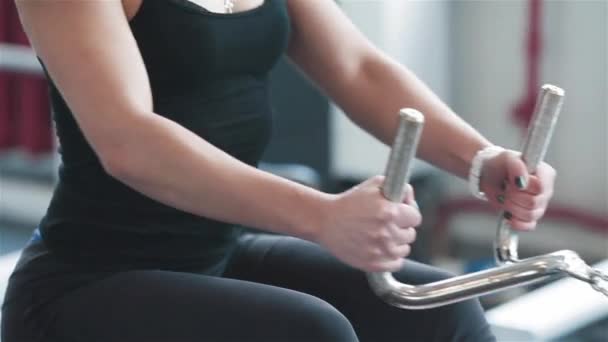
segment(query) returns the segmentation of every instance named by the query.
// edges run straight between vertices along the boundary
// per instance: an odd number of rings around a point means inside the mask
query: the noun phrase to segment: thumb
[[[526,189],[529,182],[529,174],[527,168],[525,164],[518,154],[510,153],[506,161],[506,165],[509,182],[515,185],[520,190]]]
[[[415,208],[419,211],[420,211],[420,209],[415,199],[415,192],[413,187],[409,184],[407,184],[405,190],[405,195],[403,203],[407,204]]]
[[[411,205],[415,205],[415,195],[413,187],[409,184],[406,184],[404,191],[404,199],[403,203]]]
[[[375,187],[379,187],[384,183],[385,177],[382,175],[376,175],[366,180],[359,185],[361,187],[371,186]]]

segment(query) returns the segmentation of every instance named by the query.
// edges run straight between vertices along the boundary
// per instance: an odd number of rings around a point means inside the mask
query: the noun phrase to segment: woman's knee
[[[316,297],[305,295],[305,299],[306,303],[299,309],[298,318],[294,319],[294,327],[297,331],[292,331],[298,340],[317,341],[346,341],[350,342],[354,341],[358,341],[356,334],[349,320],[343,314],[330,304]]]
[[[486,319],[484,311],[478,299],[470,299],[465,301],[460,302],[435,309],[434,317],[438,320],[442,322],[442,328],[440,332],[441,336],[438,340],[463,341],[477,341],[482,342],[495,341],[495,338]]]
[[[435,336],[430,340],[445,341],[496,341],[487,322],[484,311],[478,299],[470,299],[465,301],[427,310],[428,319],[439,324],[434,332]],[[416,263],[413,263],[404,267],[404,271],[396,274],[397,278],[404,282],[417,285],[430,283],[451,278],[457,275],[438,268]]]

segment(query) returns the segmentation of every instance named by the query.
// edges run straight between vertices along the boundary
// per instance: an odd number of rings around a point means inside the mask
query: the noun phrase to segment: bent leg
[[[322,248],[309,242],[293,238],[272,236],[249,236],[241,241],[241,245],[227,272],[226,276],[288,288],[316,296],[328,302],[339,310],[349,319],[361,341],[495,341],[478,300],[471,300],[434,309],[420,310],[407,310],[396,308],[384,303],[374,295],[369,287],[364,273],[342,263]],[[402,270],[394,274],[397,279],[405,283],[414,284],[422,284],[448,278],[450,274],[435,268],[408,260]]]
[[[192,274],[164,271],[131,271],[118,274],[79,289],[56,302],[49,309],[54,319],[52,337],[46,340],[73,342],[82,341],[144,342],[168,341],[175,342],[216,341],[355,341],[356,337],[348,321],[335,309],[324,301],[309,295],[271,286],[243,281]]]

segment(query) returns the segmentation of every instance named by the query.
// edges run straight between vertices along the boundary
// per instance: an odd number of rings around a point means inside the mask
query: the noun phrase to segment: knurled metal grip
[[[409,182],[409,176],[412,162],[414,161],[419,141],[424,123],[424,118],[422,114],[415,109],[406,108],[399,111],[399,123],[397,132],[394,143],[389,156],[389,160],[385,172],[385,180],[382,186],[382,193],[388,200],[399,203],[403,201],[405,187]]]
[[[531,123],[529,127],[525,141],[522,148],[522,153],[521,157],[525,164],[529,173],[534,174],[538,166],[543,160],[547,151],[564,99],[564,90],[558,87],[551,85],[544,85],[541,89],[535,107]],[[511,262],[518,260],[518,234],[512,229],[507,220],[503,218],[505,212],[501,212],[499,216],[499,221],[495,241],[495,258],[497,263],[500,264]]]
[[[528,172],[535,173],[537,166],[543,161],[553,134],[554,129],[561,110],[565,94],[563,89],[555,86],[546,84],[542,86],[535,107],[532,119],[522,150],[522,158],[527,166]]]

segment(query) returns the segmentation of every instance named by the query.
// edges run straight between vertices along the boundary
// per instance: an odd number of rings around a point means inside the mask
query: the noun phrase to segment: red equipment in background
[[[526,46],[526,75],[525,92],[522,97],[513,108],[512,115],[514,122],[523,129],[527,129],[528,125],[532,118],[536,101],[541,84],[540,79],[540,68],[542,53],[542,0],[529,0],[528,27]],[[438,213],[433,232],[433,254],[447,255],[447,231],[450,220],[455,216],[459,214],[479,213],[489,215],[496,215],[496,211],[487,204],[471,197],[445,200],[438,208]],[[598,232],[608,232],[608,217],[593,214],[579,209],[555,205],[551,205],[547,210],[544,217],[546,218],[576,223],[588,230]]]
[[[27,75],[14,73],[9,70],[0,70],[0,153],[4,150],[17,148],[33,155],[46,154],[53,151],[53,138],[47,87],[46,82],[41,75]],[[0,6],[0,55],[2,51],[1,43],[29,46],[27,38],[22,29],[13,1],[1,1]]]

